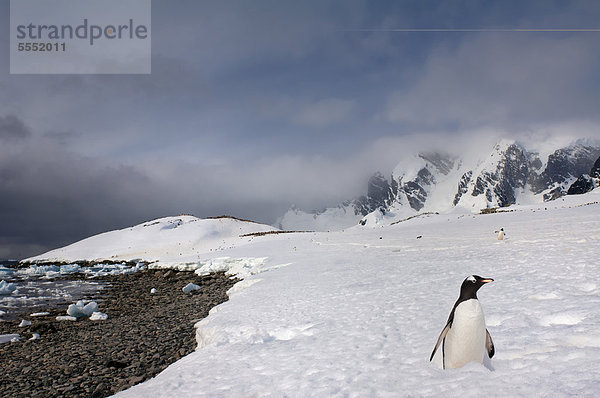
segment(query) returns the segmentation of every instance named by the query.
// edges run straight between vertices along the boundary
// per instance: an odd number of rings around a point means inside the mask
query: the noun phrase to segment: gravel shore
[[[67,303],[59,309],[27,309],[21,318],[33,322],[30,326],[18,327],[20,320],[0,322],[0,334],[20,333],[22,342],[0,344],[0,397],[106,397],[155,376],[170,364],[193,351],[196,347],[194,323],[207,316],[211,308],[227,300],[226,291],[237,281],[220,273],[200,277],[191,272],[180,272],[169,270],[146,270],[134,274],[99,278],[111,284],[94,297],[87,297],[98,302],[100,311],[109,314],[108,320],[98,321],[80,319],[76,321],[56,321],[56,315],[66,315]],[[202,289],[185,294],[181,289],[190,282],[200,285]],[[49,316],[35,317],[28,316],[32,311],[50,311]],[[39,333],[40,339],[27,341],[34,333]],[[157,293],[150,293],[151,288],[157,288]]]

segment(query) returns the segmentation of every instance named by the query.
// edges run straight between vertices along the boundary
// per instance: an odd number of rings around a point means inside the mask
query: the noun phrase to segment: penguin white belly
[[[503,240],[504,238],[504,232],[502,231],[501,230],[498,234],[497,239],[499,240]]]
[[[452,324],[445,338],[444,345],[444,358],[445,368],[459,368],[470,362],[483,362],[485,351],[486,329],[483,311],[478,299],[471,299],[461,303],[456,307]]]

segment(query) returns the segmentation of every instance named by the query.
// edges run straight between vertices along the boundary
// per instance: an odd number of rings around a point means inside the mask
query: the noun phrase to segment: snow
[[[108,319],[108,314],[102,312],[96,311],[94,312],[93,312],[89,318],[89,320],[94,321],[100,321]]]
[[[262,270],[246,269],[245,279],[229,290],[230,300],[212,309],[209,316],[196,324],[198,350],[176,362],[154,378],[121,393],[117,397],[157,396],[229,397],[234,396],[346,396],[350,397],[457,396],[473,397],[594,396],[600,385],[600,268],[600,189],[588,194],[563,198],[550,203],[514,206],[501,213],[482,215],[455,213],[430,215],[375,229],[355,227],[341,232],[270,235],[255,238],[247,245],[231,247],[218,254],[233,259],[265,259],[248,263]],[[440,370],[430,364],[429,356],[459,292],[461,282],[472,273],[496,279],[478,294],[497,353],[486,366],[474,362],[456,370]],[[499,242],[494,232],[503,227],[508,236]]]
[[[76,321],[77,319],[76,317],[72,316],[57,316],[56,319],[58,321]]]
[[[50,313],[48,312],[36,312],[38,313],[33,313],[29,315],[32,317],[38,317],[50,315]]]
[[[41,261],[47,262],[74,263],[81,260],[100,261],[104,260],[117,261],[132,261],[136,262],[141,259],[149,262],[178,263],[201,260],[206,252],[222,251],[228,248],[247,244],[252,238],[239,236],[254,233],[272,231],[277,229],[267,225],[231,218],[201,219],[191,216],[167,217],[137,225],[132,227],[96,235],[73,244],[23,261],[35,263]]]
[[[476,215],[456,209],[442,214],[428,214],[395,223],[382,217],[377,229],[357,226],[344,231],[241,236],[239,228],[270,230],[266,226],[234,220],[211,220],[200,228],[191,227],[202,220],[168,218],[119,231],[112,231],[42,256],[38,259],[58,258],[58,254],[69,261],[113,256],[103,244],[128,245],[118,260],[150,262],[149,268],[171,268],[205,273],[220,270],[244,279],[228,291],[230,300],[212,309],[209,316],[196,324],[197,351],[176,362],[154,378],[117,395],[127,398],[151,394],[159,397],[180,396],[460,396],[593,396],[600,386],[600,312],[600,278],[597,261],[600,256],[600,189],[593,192],[546,203],[512,206],[496,214]],[[428,357],[457,297],[462,279],[471,274],[490,276],[496,281],[478,292],[488,328],[496,344],[496,356],[485,365],[471,363],[460,369],[443,371],[431,366]],[[498,242],[495,232],[504,227],[506,238]],[[222,224],[213,236],[206,231]],[[76,317],[56,317],[73,321]]]
[[[1,280],[3,281],[0,281],[0,295],[9,295],[15,292],[16,288],[15,284],[4,281],[6,280]]]
[[[20,335],[18,334],[3,334],[5,335],[0,335],[0,344],[11,342],[18,342],[20,339]]]
[[[193,291],[200,290],[201,288],[201,287],[193,283],[188,283],[185,287],[181,288],[184,293],[189,293]]]

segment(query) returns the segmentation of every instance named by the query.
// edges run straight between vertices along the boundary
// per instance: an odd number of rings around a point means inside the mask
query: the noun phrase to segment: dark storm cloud
[[[364,191],[364,178],[374,170],[389,171],[400,157],[421,145],[476,134],[492,137],[543,131],[547,142],[554,136],[598,135],[599,69],[599,33],[403,33],[384,30],[398,28],[596,28],[600,10],[598,1],[368,1],[152,1],[152,75],[61,76],[8,75],[8,61],[0,64],[0,216],[5,226],[0,238],[0,257],[27,255],[99,232],[166,215],[189,213],[205,216],[227,213],[272,223],[292,202],[308,210],[334,204]],[[0,52],[8,54],[8,38],[0,37]],[[8,2],[2,2],[0,11],[8,25]]]
[[[138,220],[153,213],[156,207],[147,187],[148,179],[133,169],[121,166],[113,167],[93,159],[82,157],[66,151],[54,140],[33,137],[28,140],[0,148],[0,217],[3,227],[0,231],[0,257],[21,257],[30,253],[35,249],[50,248],[65,244],[84,236]]]
[[[19,258],[73,242],[78,239],[111,229],[124,227],[161,216],[190,213],[202,216],[229,214],[251,217],[259,221],[272,222],[293,202],[312,207],[314,202],[302,200],[303,190],[310,189],[312,198],[320,197],[336,202],[353,193],[345,189],[354,178],[354,174],[343,174],[344,164],[335,165],[335,173],[318,169],[332,170],[332,163],[326,159],[312,158],[312,167],[306,167],[305,158],[282,156],[265,159],[247,168],[244,164],[193,162],[158,158],[132,166],[119,162],[79,155],[65,148],[62,134],[39,135],[34,132],[28,139],[0,147],[0,218],[4,225],[0,232],[0,258]],[[14,124],[23,127],[23,131],[30,131],[18,118],[11,118]],[[78,134],[66,134],[67,141]]]
[[[526,39],[509,33],[487,33],[464,39],[457,47],[438,46],[434,48],[421,76],[407,89],[395,93],[391,96],[386,115],[391,122],[404,123],[419,127],[452,125],[468,128],[490,125],[505,129],[521,128],[537,123],[553,123],[558,121],[589,119],[598,121],[599,116],[595,110],[600,102],[600,81],[595,77],[600,66],[600,45],[597,34],[577,35],[552,34],[548,35],[534,34]]]
[[[25,139],[31,135],[31,132],[20,119],[13,115],[8,115],[4,117],[0,117],[0,141],[10,142],[13,141],[20,141]]]

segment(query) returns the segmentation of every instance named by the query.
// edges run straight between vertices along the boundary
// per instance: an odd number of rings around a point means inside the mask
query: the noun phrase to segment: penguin
[[[502,227],[498,233],[497,238],[499,240],[503,240],[504,238],[504,234],[505,236],[504,231]]]
[[[466,278],[461,285],[460,295],[453,307],[445,327],[442,331],[430,356],[430,362],[432,361],[442,369],[459,368],[470,362],[476,362],[483,363],[484,356],[486,351],[490,359],[494,356],[495,350],[491,336],[486,327],[482,308],[477,297],[477,292],[481,286],[494,280],[490,278],[483,278],[477,275],[473,275]]]

